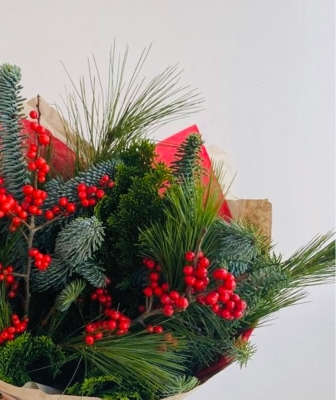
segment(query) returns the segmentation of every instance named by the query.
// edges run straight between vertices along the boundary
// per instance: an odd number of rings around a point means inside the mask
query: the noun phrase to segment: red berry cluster
[[[169,291],[169,287],[166,282],[159,284],[162,279],[161,273],[161,267],[156,264],[154,260],[148,259],[143,259],[143,264],[151,271],[149,274],[149,285],[143,289],[144,297],[151,297],[153,296],[158,298],[162,306],[162,313],[166,316],[172,316],[176,310],[182,310],[186,309],[189,305],[188,299],[176,291]]]
[[[28,150],[27,157],[32,161],[29,161],[27,167],[29,171],[38,173],[37,174],[37,178],[38,182],[43,183],[46,181],[46,175],[50,170],[50,168],[46,161],[43,157],[37,155],[38,146],[32,143],[29,147],[29,152]]]
[[[31,248],[28,253],[30,257],[34,259],[34,261],[35,267],[42,271],[42,270],[46,270],[49,266],[52,260],[51,256],[47,254],[42,254],[39,250],[35,248]]]
[[[154,325],[148,325],[146,329],[147,332],[150,333],[156,333],[160,334],[164,332],[164,330],[162,326],[161,325],[157,325],[153,326]]]
[[[96,188],[98,187],[96,186],[88,186],[84,183],[80,183],[77,187],[77,195],[80,201],[82,206],[85,207],[95,206],[97,202],[97,199],[99,199],[103,198],[105,194],[104,190]]]
[[[41,145],[47,145],[50,143],[50,139],[45,128],[42,126],[36,121],[38,118],[38,113],[35,111],[31,111],[29,115],[33,120],[35,120],[30,123],[30,128],[37,133],[38,137],[38,140]]]
[[[4,282],[5,283],[5,287],[9,290],[7,294],[8,298],[15,298],[17,294],[16,292],[19,286],[19,284],[16,280],[14,275],[13,274],[13,267],[11,266],[4,267],[0,262],[0,282]]]
[[[0,332],[0,345],[6,343],[7,341],[14,340],[15,336],[16,335],[22,333],[26,330],[28,322],[28,318],[24,318],[23,320],[20,320],[18,316],[14,313],[11,317],[12,322],[11,326],[7,327]]]
[[[131,320],[127,317],[117,310],[111,308],[112,301],[112,297],[108,293],[107,289],[101,288],[97,288],[91,295],[91,300],[99,302],[103,307],[103,314],[105,315],[106,319],[102,321],[99,321],[87,324],[85,329],[86,333],[85,339],[85,343],[90,346],[94,344],[96,340],[101,340],[104,336],[104,334],[110,335],[112,331],[115,331],[116,335],[120,336],[125,334],[129,331],[131,324]]]
[[[238,294],[232,293],[236,287],[235,277],[226,270],[222,268],[218,268],[213,272],[213,276],[219,285],[216,289],[205,295],[198,295],[197,300],[200,304],[210,306],[214,313],[226,320],[240,319],[243,315],[244,311],[246,308],[246,302],[242,300]]]
[[[188,251],[185,255],[185,260],[194,265],[187,265],[183,268],[183,272],[185,276],[184,280],[187,286],[192,289],[192,292],[200,292],[206,290],[207,286],[208,286],[210,281],[208,277],[208,268],[210,264],[209,259],[204,256],[203,252],[198,252],[197,259],[194,252]]]

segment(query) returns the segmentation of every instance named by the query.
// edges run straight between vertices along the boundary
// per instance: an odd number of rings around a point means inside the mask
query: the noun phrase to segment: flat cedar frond
[[[140,237],[142,254],[154,258],[161,266],[163,275],[172,288],[177,289],[182,289],[183,284],[183,278],[182,269],[185,263],[184,255],[188,251],[197,251],[207,231],[216,220],[222,203],[221,190],[216,183],[214,176],[211,176],[208,184],[204,185],[197,180],[193,181],[187,181],[183,184],[175,185],[168,189],[165,195],[165,220],[161,223],[154,223],[145,230],[143,230]]]
[[[86,362],[100,370],[102,374],[119,376],[123,379],[136,379],[145,384],[150,384],[159,388],[168,390],[170,386],[175,380],[177,376],[184,372],[184,368],[185,358],[179,352],[165,351],[167,344],[164,334],[150,335],[146,334],[130,334],[122,336],[117,336],[107,337],[96,342],[94,347],[87,347],[84,343],[83,336],[76,337],[61,345],[64,350],[80,354]],[[179,342],[177,349],[183,348],[183,343]]]
[[[67,119],[69,123],[64,123],[64,127],[67,134],[68,144],[77,153],[77,167],[81,169],[100,160],[104,160],[118,153],[132,141],[143,136],[165,124],[171,121],[185,117],[200,110],[200,105],[203,101],[195,90],[178,86],[181,73],[176,66],[171,66],[155,77],[146,86],[144,78],[138,79],[149,52],[146,48],[142,53],[128,82],[126,81],[127,69],[128,47],[122,57],[116,54],[116,46],[114,45],[110,54],[110,59],[107,90],[104,90],[99,71],[94,56],[93,60],[93,69],[89,61],[89,85],[85,83],[84,78],[81,79],[78,86],[71,80],[74,89],[73,93],[67,94],[63,101],[67,110]]]
[[[333,231],[324,235],[318,236],[315,238],[305,246],[296,252],[287,260],[281,264],[282,269],[286,272],[291,282],[291,287],[303,287],[317,285],[332,282],[335,280],[335,240],[331,240],[334,235]]]
[[[58,310],[62,312],[66,311],[71,305],[74,301],[76,301],[85,288],[86,284],[83,280],[77,279],[68,284],[57,297],[55,305]]]

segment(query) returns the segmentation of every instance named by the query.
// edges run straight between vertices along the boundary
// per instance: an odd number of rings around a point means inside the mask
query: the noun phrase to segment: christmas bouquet
[[[273,252],[270,238],[249,220],[233,219],[220,185],[220,168],[211,164],[200,135],[195,129],[180,135],[178,140],[156,144],[145,136],[149,130],[175,116],[183,116],[197,108],[200,99],[192,92],[180,94],[172,78],[173,68],[157,76],[144,90],[129,85],[122,99],[123,86],[120,74],[111,85],[102,114],[95,99],[88,108],[83,87],[76,93],[85,111],[81,114],[74,97],[69,97],[70,122],[64,125],[68,141],[65,147],[41,122],[40,99],[28,117],[21,115],[23,100],[20,96],[20,69],[5,63],[0,70],[0,392],[9,399],[11,394],[19,398],[40,398],[23,391],[11,391],[14,386],[19,387],[30,381],[52,387],[66,396],[90,396],[110,400],[158,400],[188,392],[234,361],[244,365],[255,350],[247,340],[253,329],[274,313],[301,300],[305,296],[304,287],[328,282],[333,279],[335,248],[331,233],[320,236],[285,260]],[[84,124],[89,134],[83,136]]]

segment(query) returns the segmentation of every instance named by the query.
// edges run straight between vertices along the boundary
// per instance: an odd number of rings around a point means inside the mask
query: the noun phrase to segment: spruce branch
[[[18,200],[23,200],[22,187],[29,182],[29,176],[23,154],[24,149],[22,145],[21,126],[20,122],[22,106],[24,99],[19,95],[22,88],[20,84],[21,72],[18,67],[7,64],[0,65],[0,145],[1,149],[0,174],[5,180],[7,191]]]

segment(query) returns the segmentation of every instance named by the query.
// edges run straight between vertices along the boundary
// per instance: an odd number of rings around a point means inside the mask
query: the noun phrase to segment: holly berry
[[[32,110],[29,114],[30,118],[35,119],[39,118],[38,117],[38,113],[36,111]]]
[[[85,338],[85,342],[88,346],[92,346],[94,344],[95,340],[94,336],[92,335],[86,335]]]
[[[185,257],[186,261],[191,262],[195,259],[195,253],[194,253],[190,251],[186,253],[185,252]]]

